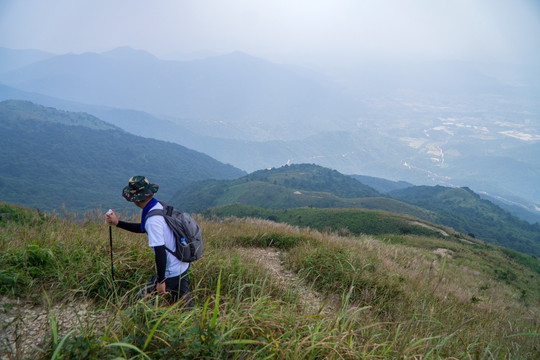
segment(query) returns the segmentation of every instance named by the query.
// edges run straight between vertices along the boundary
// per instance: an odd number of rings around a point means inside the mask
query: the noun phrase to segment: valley
[[[540,203],[540,193],[535,180],[540,177],[539,103],[538,72],[533,68],[461,62],[431,62],[423,64],[358,64],[355,68],[321,72],[278,64],[240,52],[186,61],[164,61],[146,52],[123,47],[104,53],[71,54],[67,55],[36,54],[6,49],[2,51],[17,58],[21,65],[8,64],[0,74],[0,99],[20,98],[67,110],[88,112],[131,133],[177,143],[249,172],[294,163],[313,163],[349,174],[361,174],[424,185],[465,186],[515,203],[535,217]],[[45,78],[48,85],[44,87],[40,79]],[[122,80],[130,78],[130,87]]]

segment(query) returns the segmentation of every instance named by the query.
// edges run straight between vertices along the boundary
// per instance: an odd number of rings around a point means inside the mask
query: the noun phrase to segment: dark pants
[[[189,287],[187,275],[188,271],[187,270],[179,276],[168,278],[165,281],[166,287],[166,291],[170,294],[172,303],[177,302],[180,298],[184,302],[186,306],[191,307],[193,306],[189,292]],[[157,279],[157,275],[153,275],[149,281],[149,282],[144,285],[141,290],[136,299],[141,299],[146,295],[152,293],[156,291]]]

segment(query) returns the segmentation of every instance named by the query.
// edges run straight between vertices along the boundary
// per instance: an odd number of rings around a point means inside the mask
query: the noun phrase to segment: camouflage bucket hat
[[[142,201],[152,196],[159,190],[159,186],[155,184],[151,184],[146,177],[142,176],[135,176],[130,178],[128,186],[124,187],[122,195],[126,200],[131,202],[138,201]]]

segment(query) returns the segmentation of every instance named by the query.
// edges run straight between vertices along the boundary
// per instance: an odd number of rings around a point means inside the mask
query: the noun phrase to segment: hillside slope
[[[215,206],[238,203],[274,209],[281,209],[306,206],[323,207],[359,207],[359,198],[377,197],[382,196],[376,190],[336,171],[311,164],[296,164],[276,168],[257,171],[235,180],[225,181],[206,180],[195,183],[178,191],[171,200],[173,204],[189,211],[206,209]]]
[[[470,233],[480,239],[540,257],[540,226],[536,224],[530,224],[513,216],[490,201],[482,199],[479,195],[467,188],[451,188],[439,186],[430,187],[426,186],[418,186],[392,191],[388,194],[396,199],[433,211],[437,214],[435,222],[448,226],[464,233]]]
[[[240,218],[256,218],[269,220],[296,226],[306,227],[326,232],[335,232],[345,235],[357,236],[364,235],[379,235],[383,236],[395,234],[404,235],[416,235],[445,238],[451,241],[465,241],[470,242],[470,240],[464,240],[465,236],[445,227],[429,223],[408,215],[402,215],[384,211],[353,208],[346,209],[342,208],[337,209],[321,208],[296,208],[279,210],[267,209],[248,205],[234,204],[209,209],[203,212],[204,215],[225,218],[232,216]]]
[[[514,258],[514,252],[492,246],[425,236],[342,236],[255,219],[213,219],[197,216],[206,238],[204,256],[190,267],[190,289],[196,307],[187,310],[180,303],[170,306],[166,296],[138,301],[134,299],[138,289],[155,270],[152,256],[142,235],[114,229],[115,249],[114,258],[115,280],[111,275],[107,226],[100,216],[80,224],[0,202],[0,213],[9,215],[0,218],[0,318],[4,335],[0,340],[0,357],[44,359],[108,358],[239,359],[386,359],[390,358],[535,359],[540,355],[538,344],[540,337],[540,260],[530,257]]]
[[[83,113],[72,113],[44,107],[27,102],[5,101],[0,104],[0,125],[3,145],[0,151],[0,170],[2,177],[0,184],[1,200],[46,210],[60,210],[64,204],[70,210],[82,211],[105,207],[113,207],[120,210],[130,205],[121,198],[121,191],[131,176],[146,175],[151,181],[161,186],[157,197],[167,201],[179,188],[191,182],[209,178],[233,179],[245,174],[239,169],[218,162],[208,156],[175,144],[131,135],[96,118]]]

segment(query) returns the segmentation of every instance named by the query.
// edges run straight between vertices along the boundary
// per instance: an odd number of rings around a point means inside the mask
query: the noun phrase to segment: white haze
[[[348,66],[360,61],[458,60],[523,64],[540,64],[540,2],[533,0],[379,0],[375,1],[347,0],[201,0],[194,1],[178,0],[149,1],[145,0],[115,1],[105,0],[56,0],[52,1],[32,0],[1,0],[0,5],[0,46],[16,49],[39,49],[59,54],[63,53],[102,52],[121,46],[127,46],[148,51],[160,57],[168,57],[200,51],[223,53],[241,51],[277,62],[317,66]]]
[[[188,131],[201,136],[181,138],[181,144],[249,171],[288,163],[313,162],[345,173],[370,175],[420,184],[469,186],[474,190],[502,196],[539,208],[540,148],[540,0],[147,0],[0,0],[0,46],[12,49],[37,49],[56,54],[94,52],[101,53],[124,46],[147,51],[162,59],[187,59],[239,51],[277,63],[272,65],[241,54],[214,59],[231,65],[226,72],[205,72],[210,61],[197,63],[190,74],[213,74],[209,78],[194,76],[192,84],[184,78],[161,77],[153,84],[146,82],[152,70],[129,63],[131,58],[125,57],[125,69],[102,69],[94,79],[91,70],[68,79],[53,66],[36,75],[13,72],[2,77],[2,83],[22,90],[87,104],[104,105],[175,117]],[[129,130],[148,135],[148,128],[137,128],[130,122]],[[172,131],[162,140],[175,141],[178,132]],[[119,79],[114,88],[102,77]],[[94,56],[66,57],[76,62]],[[135,52],[124,49],[118,55]],[[259,64],[251,69],[246,63]]]

